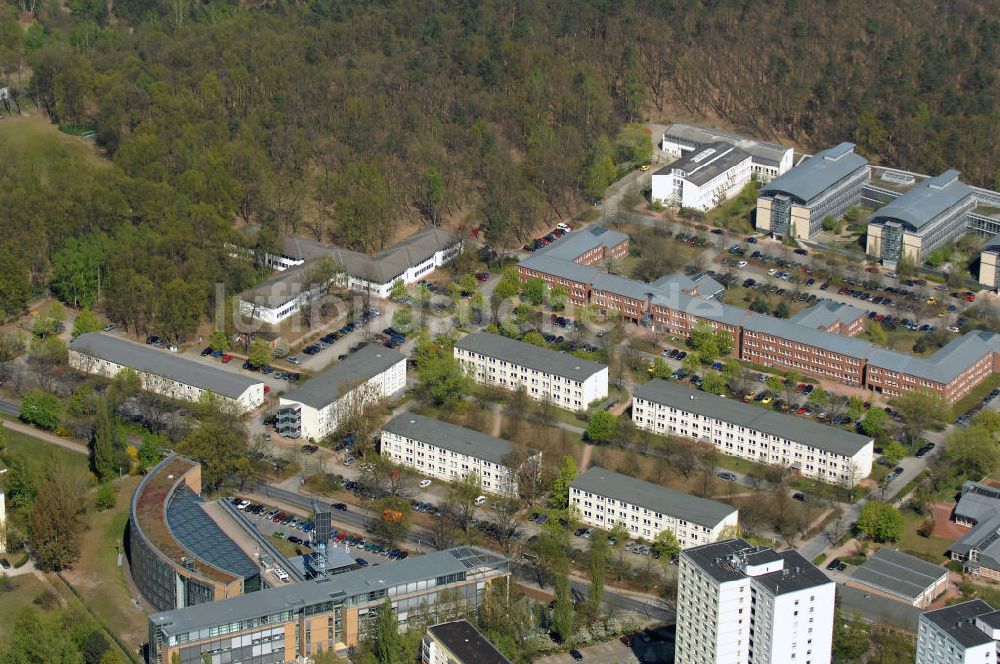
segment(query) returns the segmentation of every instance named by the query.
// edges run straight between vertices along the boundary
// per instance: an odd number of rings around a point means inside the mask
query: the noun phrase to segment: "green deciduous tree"
[[[718,371],[706,371],[702,379],[701,389],[710,393],[720,395],[725,393],[727,384],[726,378]]]
[[[861,427],[865,434],[874,437],[879,437],[884,431],[890,419],[887,413],[881,408],[873,407],[867,411],[861,421]]]
[[[88,308],[83,308],[74,320],[72,331],[73,340],[82,334],[94,332],[98,332],[102,327],[100,321],[94,312]]]
[[[69,566],[78,558],[80,544],[79,539],[82,528],[82,517],[85,479],[67,467],[58,463],[47,470],[45,481],[39,484],[38,490],[31,505],[28,523],[28,533],[37,568],[48,571],[59,570]]]
[[[907,449],[897,442],[894,441],[887,444],[883,447],[883,456],[887,464],[894,466],[906,455]]]
[[[858,519],[857,526],[859,530],[871,539],[877,542],[893,542],[902,537],[904,526],[903,518],[897,509],[892,505],[875,501],[870,501],[862,509]]]
[[[251,343],[248,354],[248,362],[253,366],[258,368],[268,366],[273,360],[273,353],[271,344],[266,340],[258,338]]]
[[[567,455],[563,459],[562,463],[556,476],[553,481],[550,505],[557,509],[566,509],[569,504],[569,485],[576,477],[577,467],[572,457]]]
[[[969,477],[977,480],[991,473],[1000,466],[1000,450],[997,443],[997,434],[989,430],[986,426],[975,424],[967,429],[956,428],[950,433],[945,443],[945,454],[957,470]]]
[[[247,451],[247,442],[245,437],[220,424],[208,422],[193,431],[178,444],[176,451],[202,464],[202,481],[204,488],[210,491],[217,490],[223,482],[232,479],[242,480],[251,477],[251,469]]]
[[[590,538],[588,556],[589,560],[590,584],[588,595],[588,611],[592,620],[599,616],[604,596],[604,585],[607,568],[611,553],[606,534],[601,531],[595,531]]]
[[[406,285],[402,279],[396,279],[393,283],[390,292],[390,297],[395,300],[400,300],[406,297],[407,295]]]
[[[44,429],[53,430],[60,424],[64,410],[63,404],[56,396],[45,392],[39,389],[34,389],[25,394],[20,410],[20,417],[24,421]]]
[[[950,414],[950,409],[947,403],[936,393],[929,390],[918,390],[904,393],[890,402],[891,406],[896,410],[902,419],[902,428],[908,442],[913,443],[921,436],[924,431],[941,425]]]
[[[210,334],[208,346],[215,352],[220,352],[224,353],[230,350],[232,346],[232,336],[221,330],[215,330]]]
[[[671,558],[680,552],[680,546],[676,538],[672,532],[668,530],[663,530],[658,533],[653,542],[652,548],[659,553],[661,560],[665,563],[669,562]]]
[[[534,306],[540,305],[544,302],[547,288],[546,282],[539,278],[533,278],[525,281],[521,289],[521,295]]]
[[[590,416],[586,430],[586,435],[589,440],[599,443],[605,443],[611,441],[614,437],[617,430],[618,420],[616,416],[605,410],[600,409],[593,412]]]
[[[130,468],[130,461],[125,452],[125,441],[123,433],[114,413],[109,404],[98,406],[90,442],[91,450],[91,467],[98,479],[104,482],[109,481]]]
[[[421,383],[421,389],[429,402],[437,406],[452,405],[470,393],[473,378],[459,360],[455,359],[452,353],[450,344],[438,344],[428,341],[424,341],[417,345],[417,370]]]

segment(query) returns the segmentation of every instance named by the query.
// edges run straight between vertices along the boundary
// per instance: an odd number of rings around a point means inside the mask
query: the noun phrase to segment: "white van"
[[[475,499],[474,504],[476,506],[480,506],[484,504],[486,500],[486,496],[480,495]]]

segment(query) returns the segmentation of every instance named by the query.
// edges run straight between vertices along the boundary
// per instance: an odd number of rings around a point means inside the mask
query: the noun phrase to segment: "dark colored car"
[[[369,565],[368,561],[362,558],[357,558],[356,561],[357,564],[362,567],[366,567]]]
[[[207,356],[212,355],[213,351],[211,347],[207,347],[202,350],[200,354],[203,358]]]
[[[577,661],[581,661],[585,659],[582,653],[575,649],[572,649],[569,654],[572,658]]]
[[[736,482],[737,478],[735,474],[730,472],[721,472],[717,474],[717,478],[727,481]]]
[[[348,511],[348,506],[344,503],[334,503],[336,504],[331,504],[332,509],[345,512]]]
[[[792,497],[796,500],[805,503],[803,502],[808,502],[808,498],[805,494],[801,493],[795,493]]]

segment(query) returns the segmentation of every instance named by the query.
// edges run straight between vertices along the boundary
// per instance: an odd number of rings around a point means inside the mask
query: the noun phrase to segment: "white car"
[[[480,506],[484,504],[486,500],[486,496],[480,495],[475,499],[474,504],[476,506]]]
[[[244,510],[251,504],[249,500],[242,500],[237,507],[240,511]]]
[[[428,479],[424,479],[419,482],[419,487],[422,488],[426,488],[430,486],[432,481]]]
[[[737,267],[740,269],[744,268],[748,265],[747,261],[742,261],[742,260],[738,262]]]

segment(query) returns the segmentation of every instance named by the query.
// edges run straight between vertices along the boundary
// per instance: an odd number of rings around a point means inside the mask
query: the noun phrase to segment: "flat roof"
[[[753,157],[749,153],[727,142],[715,141],[686,153],[670,164],[656,171],[655,175],[669,175],[675,170],[681,170],[686,175],[678,176],[697,186],[702,186],[723,173]]]
[[[682,550],[680,555],[689,559],[700,569],[720,583],[730,582],[750,578],[756,583],[768,589],[775,596],[833,583],[826,575],[794,550],[774,551],[768,547],[754,547],[744,540],[737,538],[718,542]],[[783,561],[780,570],[750,577],[731,562],[734,556],[738,558],[745,558],[748,563],[774,562],[779,559]],[[777,555],[767,554],[768,550]]]
[[[455,343],[455,347],[522,366],[582,382],[594,375],[607,370],[606,365],[593,361],[582,359],[570,354],[555,351],[487,332],[477,332],[465,336]]]
[[[727,131],[708,127],[703,127],[680,123],[673,123],[666,128],[663,136],[688,142],[698,145],[704,145],[721,140],[740,148],[750,154],[755,162],[777,167],[786,153],[791,152],[792,148],[772,142],[762,141]]]
[[[864,584],[904,599],[912,603],[948,573],[946,569],[897,550],[883,547],[853,572],[852,578]]]
[[[459,620],[451,622],[442,623],[429,627],[428,631],[438,640],[463,664],[511,664],[509,660],[467,620]]]
[[[786,194],[793,197],[803,204],[808,204],[836,184],[868,165],[867,160],[853,152],[855,144],[844,142],[836,146],[820,152],[804,161],[761,188],[760,195]]]
[[[974,624],[976,618],[994,613],[993,607],[983,600],[979,598],[948,606],[936,610],[924,612],[920,619],[931,622],[947,634],[963,647],[967,648],[992,643],[993,639]]]
[[[139,344],[113,336],[94,332],[82,334],[70,343],[69,348],[75,351],[147,373],[153,374],[237,400],[252,386],[259,385],[261,381],[181,357],[176,354],[147,345]]]
[[[342,361],[327,369],[284,395],[280,400],[300,403],[318,409],[323,408],[342,396],[359,384],[363,383],[400,362],[404,362],[406,357],[394,350],[378,345],[370,344],[350,354]]]
[[[432,579],[453,574],[464,573],[468,579],[490,570],[508,571],[509,560],[487,550],[472,546],[461,546],[420,556],[412,556],[404,560],[369,567],[299,583],[281,585],[254,593],[154,614],[149,617],[150,623],[170,635],[184,633],[211,626],[238,622],[285,611],[297,611],[306,606],[363,595],[367,598],[368,593],[415,581]]]
[[[588,470],[581,474],[572,481],[569,487],[603,496],[628,502],[662,514],[667,514],[711,529],[717,526],[728,517],[738,510],[727,504],[690,495],[619,473],[592,465]]]
[[[905,224],[910,230],[919,232],[923,227],[957,206],[967,204],[971,206],[973,202],[973,190],[959,180],[959,172],[952,169],[932,178],[926,179],[910,189],[874,213],[869,223],[882,224],[895,220]]]
[[[873,439],[842,429],[817,423],[813,421],[757,407],[740,401],[690,389],[679,383],[655,379],[638,388],[634,393],[635,397],[706,417],[724,421],[847,457],[851,457],[868,445],[873,445]]]
[[[382,430],[417,441],[426,442],[438,447],[501,465],[506,465],[505,459],[517,446],[507,440],[481,433],[477,431],[414,413],[401,413],[382,426]]]
[[[849,324],[864,316],[866,312],[846,303],[830,301],[825,301],[802,310],[788,319],[788,322],[816,329],[828,327],[835,323]]]

